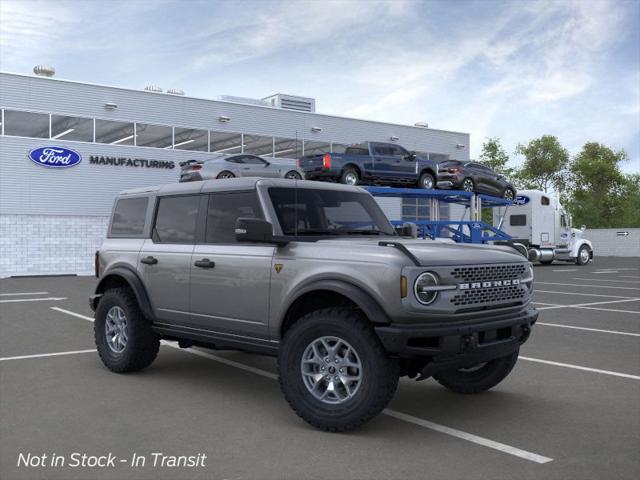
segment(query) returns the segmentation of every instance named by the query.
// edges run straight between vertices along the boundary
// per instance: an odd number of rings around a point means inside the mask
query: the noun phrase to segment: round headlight
[[[418,276],[414,285],[414,294],[419,302],[424,305],[428,305],[434,302],[438,294],[438,290],[431,290],[431,287],[436,287],[438,284],[438,280],[436,276],[428,271]]]

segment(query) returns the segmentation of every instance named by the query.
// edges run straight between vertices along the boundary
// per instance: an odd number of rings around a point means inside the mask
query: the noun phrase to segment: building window
[[[273,156],[273,137],[269,137],[256,135],[251,135],[243,134],[244,142],[244,153],[249,153],[254,155],[269,156]]]
[[[304,155],[315,155],[319,154],[328,153],[331,151],[331,147],[330,143],[326,142],[320,142],[304,140]]]
[[[174,149],[187,150],[201,151],[208,152],[208,132],[205,130],[189,129],[176,127],[174,131],[175,136],[174,143]]]
[[[242,153],[242,148],[243,144],[242,139],[242,135],[237,133],[222,132],[210,131],[210,153],[229,154],[233,154]]]
[[[40,138],[49,138],[50,120],[50,116],[46,114],[27,112],[8,110],[4,110],[4,135]]]
[[[125,145],[134,145],[134,124],[126,122],[96,119],[95,124],[95,141],[98,143]]]
[[[172,127],[148,124],[136,123],[136,145],[140,146],[158,148],[171,148],[173,144],[173,131]]]
[[[87,142],[93,142],[93,119],[58,115],[52,115],[51,120],[51,138],[56,139]]]
[[[402,201],[402,221],[414,222],[417,221],[430,220],[430,212],[429,199],[425,198],[404,198]]]
[[[285,138],[275,137],[274,140],[274,152],[273,156],[281,158],[293,158],[293,159],[301,157],[303,152],[302,145],[303,141],[299,140]]]

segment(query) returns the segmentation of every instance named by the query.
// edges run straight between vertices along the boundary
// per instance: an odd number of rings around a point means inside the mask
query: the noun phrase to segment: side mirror
[[[416,224],[411,222],[407,222],[400,226],[395,227],[395,231],[399,234],[398,235],[403,237],[418,238],[418,229]]]
[[[586,225],[582,225],[581,228],[582,231],[586,230]]]
[[[271,163],[267,161],[265,161],[265,165],[263,166],[267,167],[271,165]]]
[[[288,242],[280,238],[273,236],[273,227],[271,223],[259,218],[249,218],[241,217],[236,220],[235,231],[236,241],[241,242],[268,243],[284,244]]]
[[[412,151],[404,158],[410,161],[412,161],[416,159],[416,152],[414,151]]]

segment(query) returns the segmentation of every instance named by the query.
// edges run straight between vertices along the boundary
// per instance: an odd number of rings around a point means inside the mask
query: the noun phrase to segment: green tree
[[[568,208],[573,213],[575,225],[583,224],[593,227],[615,227],[631,225],[621,225],[623,221],[633,221],[633,217],[638,215],[633,211],[632,199],[638,186],[638,179],[632,176],[625,177],[620,170],[619,164],[627,159],[627,154],[622,150],[616,152],[604,145],[594,142],[587,142],[572,161],[569,170]]]
[[[528,188],[539,189],[547,192],[552,187],[557,192],[563,192],[566,184],[565,179],[566,171],[569,161],[569,152],[563,148],[556,137],[551,135],[544,135],[539,138],[533,139],[527,145],[517,144],[516,153],[525,156],[523,167],[517,171],[515,178],[520,188]]]
[[[623,196],[624,200],[623,207],[618,224],[619,227],[640,228],[640,175],[639,173],[625,175],[624,179]]]
[[[484,165],[503,175],[509,177],[513,175],[514,171],[513,169],[507,166],[510,159],[509,156],[502,146],[498,137],[491,137],[485,139],[482,148],[482,152],[479,157],[480,162]]]

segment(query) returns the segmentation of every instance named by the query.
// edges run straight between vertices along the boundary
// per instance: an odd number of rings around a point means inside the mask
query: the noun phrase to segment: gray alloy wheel
[[[217,175],[218,180],[219,179],[225,179],[234,178],[235,176],[234,174],[228,171],[224,171]]]
[[[462,190],[468,192],[473,192],[474,190],[474,183],[472,179],[470,178],[465,178],[462,184]]]
[[[425,189],[434,189],[435,185],[435,181],[433,176],[430,174],[426,173],[421,176],[419,181],[420,185],[420,188]]]
[[[344,183],[348,185],[357,185],[358,181],[358,178],[356,173],[352,171],[348,171],[344,176]]]
[[[509,200],[513,200],[514,198],[514,192],[511,188],[507,188],[504,193],[503,196],[504,199]]]
[[[347,342],[339,337],[323,336],[312,341],[304,351],[301,362],[301,373],[304,384],[313,397],[324,403],[331,404],[340,404],[352,398],[358,390],[362,382],[362,363],[355,349]]]
[[[284,178],[289,179],[297,180],[301,180],[302,179],[301,175],[298,172],[294,171],[290,171],[285,174]]]
[[[118,306],[113,306],[108,310],[105,321],[105,334],[107,344],[112,351],[116,353],[122,352],[127,347],[128,336],[127,319],[124,310]]]

